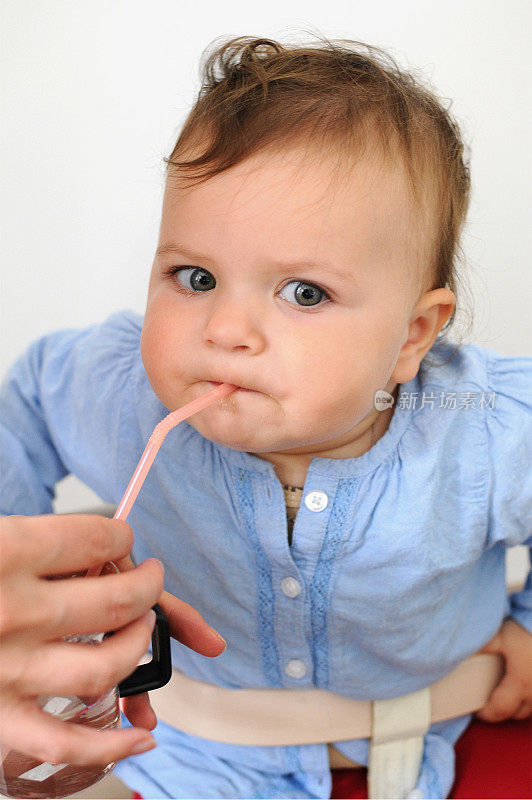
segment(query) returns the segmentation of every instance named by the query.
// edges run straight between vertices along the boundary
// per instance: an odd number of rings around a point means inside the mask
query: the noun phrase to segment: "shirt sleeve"
[[[121,402],[131,371],[132,358],[138,349],[138,331],[129,315],[118,312],[103,322],[81,329],[59,330],[44,336],[32,343],[10,368],[0,388],[0,515],[15,514],[32,515],[53,513],[54,488],[57,482],[68,474],[75,474],[88,485],[105,501],[110,501],[116,474],[116,445],[120,420]]]
[[[490,545],[502,541],[506,546],[523,545],[532,546],[532,357],[502,357],[493,351],[488,351],[487,371],[490,395],[493,399],[493,409],[488,402],[486,416],[488,447],[488,533]],[[532,633],[532,578],[530,570],[523,590],[510,596],[511,617]]]

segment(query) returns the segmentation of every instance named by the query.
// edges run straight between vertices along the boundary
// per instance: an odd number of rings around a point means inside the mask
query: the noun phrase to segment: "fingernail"
[[[155,559],[155,557],[153,560],[160,565],[161,568],[164,573],[164,564],[159,559]]]
[[[140,754],[149,750],[153,749],[157,744],[153,737],[148,738],[150,739],[143,739],[134,746],[131,752],[131,755]]]
[[[210,629],[223,644],[227,647],[227,643],[225,639],[213,628],[210,625],[209,627]]]

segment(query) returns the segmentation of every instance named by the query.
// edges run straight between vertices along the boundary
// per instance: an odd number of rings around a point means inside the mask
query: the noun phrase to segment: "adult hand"
[[[128,557],[133,541],[133,531],[127,523],[98,516],[69,514],[28,517],[15,515],[0,518],[0,701],[2,708],[0,719],[0,742],[40,760],[88,765],[109,763],[156,746],[146,728],[153,728],[148,700],[129,698],[128,716],[136,728],[100,731],[63,722],[42,711],[37,701],[38,695],[95,695],[110,689],[131,673],[149,646],[153,624],[151,607],[157,602],[170,613],[174,635],[186,644],[207,655],[220,653],[224,645],[195,610],[163,592],[163,567],[156,559],[149,559],[135,568]],[[97,647],[85,647],[60,641],[67,635],[111,630],[116,632]],[[84,571],[112,560],[123,573],[90,578],[67,578],[50,581],[49,577]]]

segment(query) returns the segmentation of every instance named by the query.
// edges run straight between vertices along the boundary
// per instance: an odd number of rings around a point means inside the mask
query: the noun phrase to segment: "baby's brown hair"
[[[197,185],[264,149],[295,145],[306,139],[318,153],[339,155],[339,165],[360,157],[371,146],[393,165],[399,154],[419,216],[421,231],[431,230],[425,290],[448,287],[458,297],[458,284],[463,282],[457,267],[465,259],[460,241],[470,199],[470,173],[459,128],[433,91],[410,73],[401,69],[390,55],[379,48],[352,40],[332,40],[318,36],[318,45],[284,45],[270,39],[241,36],[222,43],[209,55],[204,51],[200,73],[202,85],[196,102],[188,115],[169,158],[165,158],[167,175],[174,169],[189,185]],[[456,318],[456,308],[440,332],[446,333]],[[199,156],[197,147],[203,144],[204,149]]]

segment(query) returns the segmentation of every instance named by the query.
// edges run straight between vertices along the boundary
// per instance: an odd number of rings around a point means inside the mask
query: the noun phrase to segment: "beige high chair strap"
[[[373,702],[356,700],[319,689],[229,689],[193,679],[176,670],[169,685],[150,693],[150,701],[159,719],[191,735],[232,744],[262,746],[331,743],[359,738],[371,738],[368,777],[370,798],[392,798],[407,797],[417,781],[423,748],[423,738],[430,724],[470,713],[482,707],[504,673],[503,659],[495,654],[474,655],[463,662],[451,673],[430,687],[402,697]]]
[[[261,746],[324,743],[370,737],[372,733],[372,702],[347,698],[322,689],[229,689],[194,679],[174,670],[170,684],[149,694],[150,701],[159,719],[192,735],[233,744]],[[463,662],[452,672],[431,687],[431,723],[463,715],[481,708],[503,675],[503,661],[500,656],[484,654],[472,656]]]
[[[429,687],[405,696],[373,702],[373,722],[369,753],[368,776],[368,797],[385,800],[409,797],[417,782],[423,753],[424,737],[431,724],[431,691]]]

